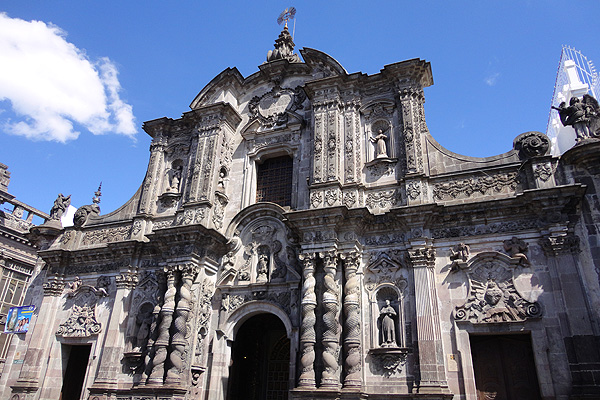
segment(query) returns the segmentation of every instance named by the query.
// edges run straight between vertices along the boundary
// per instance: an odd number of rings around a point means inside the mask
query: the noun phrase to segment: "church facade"
[[[466,157],[446,150],[429,134],[424,115],[424,88],[433,84],[431,65],[419,58],[388,65],[376,74],[348,73],[333,57],[308,47],[295,54],[293,41],[285,27],[259,71],[245,78],[235,69],[226,69],[203,88],[180,119],[161,118],[144,123],[144,129],[152,138],[147,176],[131,200],[114,212],[100,216],[97,201],[77,211],[73,227],[39,226],[30,235],[38,244],[45,265],[28,293],[37,313],[28,333],[13,341],[0,382],[1,398],[17,399],[165,400],[170,399],[484,399],[500,398],[551,399],[599,398],[600,394],[599,287],[600,260],[598,183],[600,141],[594,138],[583,140],[559,158],[550,155],[548,137],[536,131],[517,135],[510,152],[487,158]]]

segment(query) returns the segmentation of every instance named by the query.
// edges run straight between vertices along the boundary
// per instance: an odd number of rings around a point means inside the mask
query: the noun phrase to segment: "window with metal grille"
[[[257,179],[256,202],[272,202],[284,206],[291,206],[292,179],[293,165],[293,159],[289,156],[282,156],[268,159],[264,163],[257,166]]]

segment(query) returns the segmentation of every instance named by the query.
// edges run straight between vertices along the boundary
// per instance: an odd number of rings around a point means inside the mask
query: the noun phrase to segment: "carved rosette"
[[[338,375],[339,365],[338,359],[339,355],[339,328],[337,319],[339,311],[339,287],[335,280],[337,269],[337,255],[335,251],[320,253],[320,257],[324,260],[324,267],[325,275],[324,279],[323,308],[323,322],[324,326],[323,339],[323,343],[324,349],[322,354],[324,367],[323,372],[322,387],[328,387],[337,388],[339,385],[339,379]]]
[[[316,334],[315,329],[316,320],[315,309],[317,304],[315,290],[315,282],[314,274],[316,259],[315,253],[302,253],[298,255],[303,265],[303,276],[302,297],[301,301],[302,309],[302,318],[300,340],[301,353],[299,387],[315,387],[315,374],[314,370]]]
[[[516,137],[513,143],[514,149],[518,151],[521,158],[528,158],[546,155],[550,149],[550,140],[546,135],[540,132],[530,131],[531,132],[526,132]]]
[[[455,321],[467,321],[475,324],[509,322],[519,322],[528,319],[541,317],[542,311],[539,303],[526,301],[517,290],[514,284],[512,272],[508,265],[490,256],[472,265],[467,275],[469,279],[470,286],[468,298],[464,305],[457,307],[454,313]]]
[[[344,387],[361,387],[361,369],[360,336],[361,330],[360,319],[360,293],[359,280],[357,273],[359,262],[359,258],[357,253],[341,254],[340,256],[343,261],[345,272],[344,301],[343,305],[345,320],[345,333],[344,344],[346,357],[345,360],[345,367],[346,375],[344,381]]]

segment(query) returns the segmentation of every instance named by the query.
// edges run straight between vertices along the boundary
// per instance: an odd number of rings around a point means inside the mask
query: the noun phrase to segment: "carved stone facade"
[[[540,132],[527,132],[516,137],[512,150],[498,156],[479,159],[449,152],[432,139],[424,115],[425,88],[433,83],[430,64],[420,58],[388,65],[375,75],[349,74],[330,55],[306,47],[296,54],[287,28],[276,41],[276,48],[257,72],[245,78],[235,69],[225,69],[201,91],[180,119],[161,118],[143,124],[152,139],[147,173],[136,195],[116,213],[88,216],[84,224],[38,236],[48,242],[39,253],[46,265],[37,279],[45,285],[31,296],[39,311],[26,337],[8,354],[9,371],[1,376],[2,398],[51,399],[60,397],[62,372],[71,360],[63,351],[88,346],[91,352],[82,386],[83,399],[234,399],[242,386],[245,398],[330,399],[338,398],[407,399],[491,398],[495,382],[482,381],[479,371],[480,353],[474,353],[480,339],[516,340],[530,350],[517,354],[535,365],[534,379],[527,379],[533,398],[598,398],[600,310],[600,211],[598,207],[600,141],[585,139],[558,159],[549,155],[549,140]],[[294,171],[290,186],[281,188],[291,201],[283,205],[257,201],[257,184],[265,161],[273,158],[285,158]],[[506,349],[499,364],[511,365],[511,348]]]

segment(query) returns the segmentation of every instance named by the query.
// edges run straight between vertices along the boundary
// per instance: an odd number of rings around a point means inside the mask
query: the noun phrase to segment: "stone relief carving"
[[[132,230],[132,225],[127,225],[118,227],[103,229],[89,231],[85,231],[83,235],[82,244],[83,246],[95,244],[108,243],[125,240],[129,238]]]
[[[354,207],[357,201],[356,194],[352,192],[345,192],[343,196],[343,202],[346,207],[350,208]]]
[[[411,181],[407,183],[406,188],[406,192],[410,199],[415,200],[418,198],[421,193],[420,186],[421,186],[420,182],[412,181]]]
[[[73,281],[67,284],[67,298],[66,307],[70,307],[69,317],[60,325],[55,335],[66,337],[88,337],[97,334],[101,331],[101,325],[96,319],[96,306],[97,302],[100,297],[106,297],[108,294],[106,286],[96,287],[84,284],[79,277],[75,277]],[[101,280],[100,284],[107,285],[107,280]],[[108,284],[111,284],[109,279]]]
[[[520,231],[539,228],[542,222],[538,219],[522,219],[517,221],[500,222],[483,225],[467,225],[461,226],[440,228],[432,229],[432,236],[437,239],[444,238],[464,237],[473,236]]]
[[[212,311],[211,303],[214,292],[214,285],[209,279],[203,279],[202,286],[200,292],[198,304],[198,312],[196,328],[196,345],[194,355],[193,364],[197,366],[203,365],[203,356],[205,352],[204,347],[204,341],[208,334],[210,318]]]
[[[467,321],[475,324],[482,323],[514,322],[523,321],[527,319],[540,317],[542,313],[540,305],[536,302],[530,302],[524,299],[518,292],[514,284],[511,264],[507,264],[497,257],[495,252],[478,254],[479,260],[471,265],[467,273],[470,287],[468,297],[464,305],[456,307],[453,318],[458,321]]]
[[[263,127],[268,128],[272,128],[284,125],[288,123],[290,113],[303,108],[303,103],[306,98],[306,95],[301,87],[296,87],[295,89],[285,88],[276,85],[272,90],[260,96],[256,96],[251,99],[248,104],[248,108],[251,119],[258,119]]]
[[[317,208],[322,204],[323,198],[321,192],[312,192],[310,196],[310,199],[311,205],[313,208]]]
[[[482,195],[488,195],[494,192],[500,192],[507,187],[512,190],[515,190],[517,186],[517,172],[508,172],[495,175],[471,178],[462,180],[450,181],[435,184],[433,190],[434,199],[440,200],[451,199],[455,199],[461,197],[470,197],[475,193],[479,193]]]
[[[400,200],[398,191],[395,189],[385,190],[387,191],[373,192],[367,193],[366,204],[369,209],[374,212],[376,211],[381,212],[390,208],[398,204]]]

